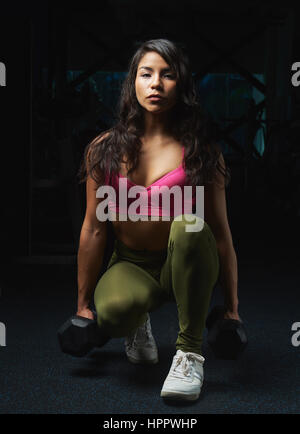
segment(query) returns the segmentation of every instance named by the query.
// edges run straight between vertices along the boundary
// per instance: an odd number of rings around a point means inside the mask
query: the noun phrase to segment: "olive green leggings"
[[[208,224],[197,216],[193,215],[197,220],[198,230],[189,232],[185,227],[192,224],[185,219],[186,214],[175,218],[171,225],[167,248],[159,251],[139,250],[131,249],[119,240],[115,241],[114,250],[106,270],[99,280],[95,289],[94,300],[97,313],[98,324],[110,337],[124,337],[146,321],[146,313],[154,310],[164,303],[170,301],[176,302],[177,306],[179,325],[179,332],[176,344],[176,349],[201,354],[202,337],[213,288],[217,281],[219,273],[219,260],[215,238]]]

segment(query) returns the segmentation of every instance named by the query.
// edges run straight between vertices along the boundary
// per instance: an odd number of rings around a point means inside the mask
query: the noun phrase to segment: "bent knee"
[[[100,320],[104,323],[117,325],[129,320],[131,317],[135,317],[138,313],[144,312],[145,309],[143,301],[138,298],[128,298],[123,297],[115,299],[113,298],[103,302],[98,306],[96,306],[97,313]]]
[[[99,305],[101,306],[96,306],[97,314],[97,322],[99,327],[103,327],[107,332],[109,336],[116,338],[126,336],[135,329],[140,323],[140,319],[144,312],[140,308],[139,304],[137,302],[133,302],[129,300],[111,300],[107,302]]]
[[[170,235],[174,241],[188,239],[190,243],[190,240],[197,239],[202,236],[211,230],[208,225],[203,219],[198,216],[194,214],[183,214],[176,217],[173,221],[171,225]]]
[[[115,299],[111,299],[103,302],[99,305],[101,306],[96,306],[97,313],[99,313],[99,317],[102,321],[107,322],[115,322],[124,318],[132,309],[132,304],[129,300]]]

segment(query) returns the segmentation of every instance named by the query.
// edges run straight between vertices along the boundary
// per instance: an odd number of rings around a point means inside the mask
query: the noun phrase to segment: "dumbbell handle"
[[[247,336],[242,321],[234,319],[230,319],[224,318],[225,310],[223,306],[215,306],[207,317],[206,326],[208,329],[208,335],[207,339],[217,357],[225,359],[235,359],[244,349],[247,344]]]
[[[225,321],[232,322],[232,324],[243,324],[243,322],[240,318],[239,320],[231,318],[224,318],[225,310],[226,309],[222,306],[217,306],[212,309],[212,310],[208,316],[206,322],[206,326],[209,330],[215,324],[219,321]]]
[[[97,312],[94,310],[92,310],[94,316],[93,320],[88,318],[77,315],[76,314],[73,318],[73,324],[79,327],[88,321],[92,322],[90,323],[95,323],[94,328],[94,333],[95,331],[94,338],[94,346],[97,347],[101,347],[107,342],[110,340],[110,337],[106,336],[98,329],[97,322]]]

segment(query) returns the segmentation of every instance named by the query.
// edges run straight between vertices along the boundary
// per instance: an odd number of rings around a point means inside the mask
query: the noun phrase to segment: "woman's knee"
[[[120,288],[119,286],[113,285],[105,279],[99,283],[96,289],[94,299],[97,316],[98,325],[104,327],[116,330],[118,334],[122,328],[131,328],[135,325],[137,318],[147,310],[147,301],[140,295],[133,291],[131,291],[125,287]]]
[[[97,311],[102,321],[109,322],[115,322],[122,319],[126,316],[130,314],[133,309],[133,304],[129,300],[122,298],[112,298],[102,302],[99,306],[96,306]]]
[[[207,223],[201,218],[194,214],[183,214],[176,217],[173,221],[171,225],[170,236],[171,240],[175,243],[179,243],[190,247],[194,244],[196,245],[199,243],[199,239],[207,239],[208,235],[211,231]]]
[[[109,335],[113,337],[120,337],[125,336],[138,326],[140,322],[140,317],[143,316],[144,310],[142,304],[138,300],[122,297],[118,298],[111,298],[97,305],[96,306],[98,326],[105,328]]]
[[[202,219],[195,215],[190,215],[194,217],[192,224],[199,230],[189,231],[185,229],[191,224],[190,222],[192,217],[188,214],[188,219],[183,218],[187,215],[183,215],[182,219],[174,220],[172,222],[169,240],[169,248],[173,251],[175,249],[180,255],[181,261],[185,261],[188,263],[195,261],[197,259],[202,260],[204,256],[206,259],[208,251],[212,253],[212,257],[218,263],[218,254],[216,242],[213,234],[208,224]]]

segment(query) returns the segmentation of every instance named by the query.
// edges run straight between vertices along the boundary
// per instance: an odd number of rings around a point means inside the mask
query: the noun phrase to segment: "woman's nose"
[[[157,75],[153,76],[153,77],[151,85],[153,87],[161,86],[161,81],[159,76]]]

